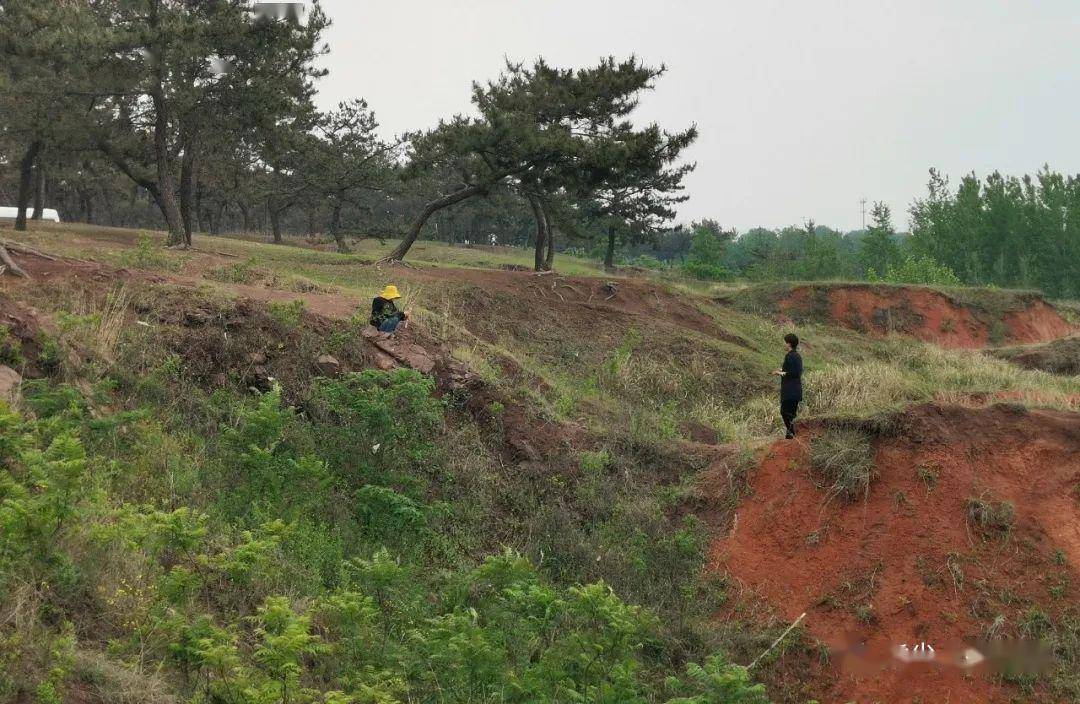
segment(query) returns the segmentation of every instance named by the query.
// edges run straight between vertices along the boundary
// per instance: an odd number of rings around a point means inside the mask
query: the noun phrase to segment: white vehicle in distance
[[[14,207],[0,206],[0,220],[5,219],[17,219],[18,208]],[[54,222],[60,222],[60,218],[57,210],[50,208],[44,208],[41,219]],[[27,220],[31,219],[33,210],[29,208],[25,210]]]

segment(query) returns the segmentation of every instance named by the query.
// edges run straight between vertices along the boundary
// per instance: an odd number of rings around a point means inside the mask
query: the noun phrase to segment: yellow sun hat
[[[402,297],[395,285],[387,285],[384,289],[379,295],[380,297],[385,299],[390,300],[396,299]]]

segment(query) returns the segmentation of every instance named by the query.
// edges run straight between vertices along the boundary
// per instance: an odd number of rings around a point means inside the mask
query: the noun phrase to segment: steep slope
[[[808,457],[816,439],[774,443],[765,454],[752,484],[752,495],[739,506],[733,527],[712,545],[713,569],[724,569],[791,619],[806,611],[808,630],[832,648],[843,671],[833,701],[899,701],[1009,702],[1016,691],[994,685],[986,668],[971,672],[947,663],[948,656],[986,636],[1041,637],[1051,630],[1075,628],[1080,555],[1080,415],[999,405],[977,409],[928,405],[900,414],[888,434],[875,441],[876,475],[865,498],[847,503],[823,490]],[[935,664],[905,665],[891,657],[895,646],[928,642],[942,654]],[[1011,516],[1001,515],[997,524],[984,520],[989,507],[1001,507],[1012,506]],[[1050,701],[1063,695],[1040,688]]]

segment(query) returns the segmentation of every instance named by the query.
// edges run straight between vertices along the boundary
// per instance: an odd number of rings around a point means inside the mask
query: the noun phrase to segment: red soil
[[[970,310],[954,304],[945,296],[931,289],[889,289],[888,293],[869,289],[837,289],[830,292],[831,312],[833,319],[857,328],[864,326],[872,330],[888,332],[892,330],[909,331],[921,339],[948,347],[967,348],[984,347],[987,343],[989,334],[987,326],[976,319]]]
[[[1023,344],[1048,341],[1064,337],[1072,333],[1074,328],[1058,314],[1056,310],[1045,302],[1037,299],[1026,308],[1006,314],[1004,320],[1010,339]]]
[[[1075,585],[1057,602],[1047,595],[1051,585],[1076,584],[1080,562],[1080,502],[1075,494],[1080,477],[1080,415],[1059,412],[1029,411],[1001,405],[978,409],[927,405],[901,415],[899,434],[876,442],[876,464],[879,474],[865,500],[849,504],[831,499],[811,481],[806,440],[777,442],[767,451],[753,484],[753,495],[739,507],[733,531],[712,545],[711,567],[725,570],[792,620],[806,610],[809,633],[836,649],[860,640],[882,659],[877,667],[842,667],[830,702],[998,702],[1018,694],[992,684],[983,672],[967,677],[957,667],[903,666],[885,656],[897,644],[923,641],[950,651],[981,636],[997,614],[1004,614],[1011,629],[1017,623],[1019,603],[1036,604],[1051,614],[1055,604],[1070,603],[1077,598]],[[966,501],[982,494],[1013,503],[1016,517],[1012,535],[983,539],[966,520]],[[921,466],[938,474],[934,487],[918,474]],[[1055,549],[1064,552],[1067,567],[1052,559]],[[997,602],[1001,593],[1015,594],[1015,602]]]
[[[956,302],[941,292],[920,287],[852,286],[837,286],[825,288],[801,287],[793,290],[779,305],[784,315],[812,313],[815,295],[826,294],[829,320],[844,326],[864,332],[883,334],[901,332],[948,348],[981,348],[989,345],[991,327],[995,321]],[[1004,326],[1004,341],[1023,344],[1053,340],[1072,333],[1073,328],[1053,307],[1038,299],[1034,299],[1024,307],[1006,314],[1001,322]]]

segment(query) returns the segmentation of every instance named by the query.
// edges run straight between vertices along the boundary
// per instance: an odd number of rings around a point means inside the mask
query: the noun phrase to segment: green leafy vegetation
[[[0,325],[0,364],[4,364],[10,366],[17,367],[23,362],[21,342],[13,335],[7,326]]]
[[[700,665],[685,661],[686,676],[673,674],[673,633],[653,608],[626,602],[602,578],[578,583],[573,576],[589,572],[551,543],[539,552],[559,559],[542,571],[517,551],[472,552],[483,531],[475,493],[439,490],[460,480],[447,454],[443,403],[432,394],[432,380],[413,371],[367,372],[314,381],[301,414],[283,404],[280,389],[247,397],[219,392],[208,397],[185,382],[182,368],[169,374],[166,392],[193,395],[186,420],[170,415],[145,385],[130,389],[142,405],[101,417],[74,388],[45,382],[27,388],[28,418],[0,407],[0,581],[6,617],[0,630],[0,694],[61,702],[74,687],[111,701],[120,695],[154,697],[153,688],[166,686],[188,701],[289,702],[536,700],[765,702],[763,688],[717,654],[701,653]],[[685,631],[708,612],[698,575],[704,548],[704,529],[692,520],[668,535],[660,509],[625,503],[601,480],[598,497],[612,512],[594,518],[602,542],[633,539],[620,547],[622,567],[600,566],[628,592],[677,616],[676,628]],[[619,460],[602,449],[582,456],[583,471],[602,479]],[[95,654],[90,631],[112,643],[106,660]],[[138,667],[154,661],[156,676],[139,680]],[[561,514],[560,531],[573,530],[574,514]],[[209,424],[220,432],[207,435],[196,429]],[[146,472],[163,461],[167,472]]]
[[[159,241],[147,232],[140,232],[136,245],[133,249],[125,250],[118,255],[117,260],[121,265],[141,269],[157,269],[171,271],[178,271],[183,268],[185,261],[183,257],[167,251]]]
[[[885,268],[881,280],[890,283],[894,283],[939,286],[960,286],[962,283],[952,270],[927,255],[909,255],[898,264],[888,264]],[[875,281],[875,276],[869,279]]]
[[[725,232],[716,225],[709,222],[700,224],[693,232],[689,254],[683,268],[686,273],[693,277],[706,280],[722,280],[730,277],[730,272],[724,267],[724,254],[727,243],[734,238],[734,232]]]

